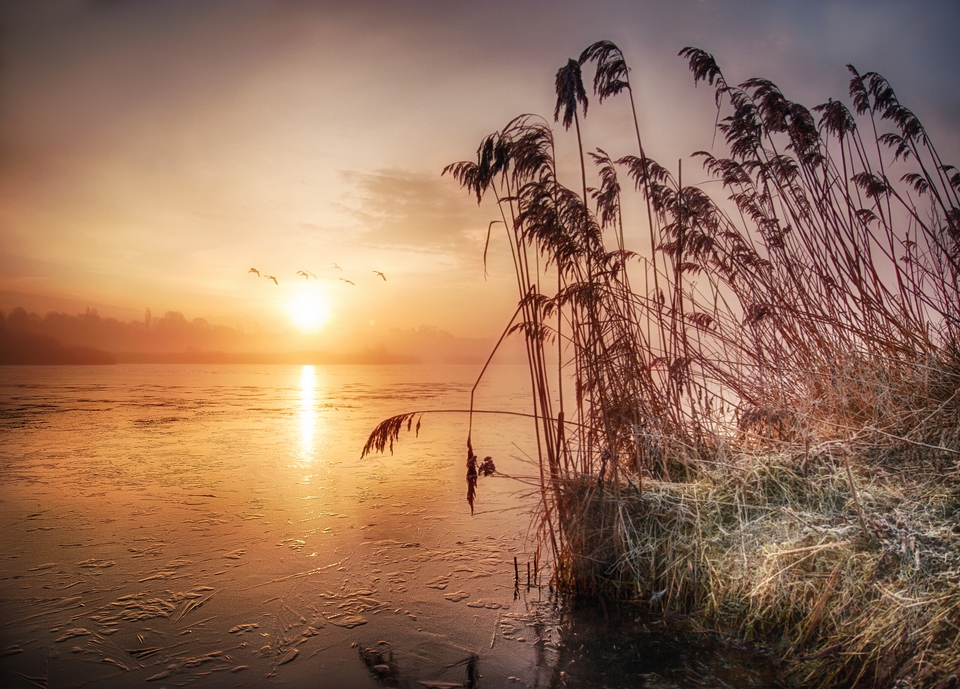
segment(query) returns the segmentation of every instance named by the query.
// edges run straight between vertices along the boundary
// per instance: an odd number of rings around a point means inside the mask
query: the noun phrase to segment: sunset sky
[[[945,161],[960,166],[960,2],[934,2],[498,1],[310,2],[306,0],[51,0],[0,4],[0,311],[18,306],[76,312],[87,306],[127,320],[172,310],[220,324],[280,332],[292,327],[288,312],[295,297],[330,310],[330,321],[312,337],[317,347],[336,347],[343,339],[428,324],[464,337],[496,336],[512,313],[517,295],[504,242],[496,235],[486,281],[481,258],[487,223],[497,216],[492,205],[477,206],[441,169],[449,163],[474,157],[479,140],[522,112],[552,116],[556,70],[592,42],[606,38],[620,45],[631,67],[641,125],[650,156],[668,166],[713,143],[713,92],[696,87],[678,50],[693,45],[713,53],[730,83],[761,75],[775,81],[789,98],[813,107],[831,97],[847,101],[847,63],[883,74],[926,126]],[[615,157],[632,153],[628,103],[614,99],[599,106],[592,101],[585,132],[587,148],[602,147]],[[697,162],[684,165],[685,182],[706,179]],[[247,272],[252,267],[277,277],[278,285]],[[575,144],[567,134],[559,136],[561,156]],[[319,279],[297,277],[297,270],[312,271]]]

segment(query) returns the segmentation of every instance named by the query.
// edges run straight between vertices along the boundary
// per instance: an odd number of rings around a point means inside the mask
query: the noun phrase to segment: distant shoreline
[[[321,345],[284,339],[284,335],[250,334],[229,327],[211,324],[202,319],[187,320],[180,312],[169,312],[158,318],[147,315],[144,321],[121,322],[115,319],[101,317],[94,311],[72,315],[50,312],[41,317],[18,306],[8,313],[0,312],[0,365],[105,365],[117,363],[242,364],[334,365],[341,364],[381,365],[436,363],[482,365],[488,359],[493,342],[482,338],[458,338],[444,331],[424,325],[418,330],[393,330],[375,337],[369,333],[357,341],[349,340],[327,346],[335,351],[308,349]]]
[[[16,353],[0,352],[0,366],[56,365],[61,366],[84,365],[149,364],[220,364],[243,365],[417,365],[424,363],[419,356],[394,355],[378,351],[355,354],[335,354],[319,352],[279,353],[174,352],[120,352],[114,353],[86,348],[63,347],[59,349]],[[445,363],[475,363],[458,361]]]
[[[74,348],[66,347],[59,351],[34,352],[28,356],[6,357],[7,352],[0,352],[0,366],[112,366],[120,364],[151,364],[166,365],[189,364],[238,365],[472,365],[483,365],[483,361],[478,358],[458,357],[438,362],[425,362],[418,356],[384,354],[383,352],[366,352],[358,354],[335,354],[319,352],[288,353],[235,353],[213,352],[124,352],[114,353],[86,348]],[[502,363],[493,361],[494,366]]]
[[[400,364],[421,364],[420,356],[396,355],[379,350],[374,350],[351,354],[339,354],[324,352],[262,353],[253,352],[239,353],[208,351],[164,352],[118,352],[112,354],[117,363],[179,364],[251,364],[324,365],[347,364],[383,365]]]

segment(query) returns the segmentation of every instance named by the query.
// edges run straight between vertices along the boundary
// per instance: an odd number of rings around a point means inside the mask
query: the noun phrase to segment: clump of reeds
[[[774,645],[811,684],[887,685],[902,680],[935,686],[960,668],[960,544],[955,526],[960,508],[960,172],[940,159],[926,130],[880,75],[850,69],[853,111],[835,99],[811,109],[791,101],[768,79],[729,84],[711,55],[691,47],[682,50],[695,79],[715,89],[718,129],[727,152],[695,154],[726,192],[717,200],[644,152],[625,58],[614,44],[601,40],[557,71],[555,120],[576,133],[580,176],[571,187],[559,181],[552,127],[538,116],[522,115],[482,141],[475,159],[446,168],[479,202],[492,196],[511,250],[520,300],[515,328],[526,336],[542,500],[542,533],[554,552],[554,583],[563,591],[610,591],[694,615]],[[597,101],[625,95],[632,110],[637,149],[616,159],[601,150],[585,153],[582,128],[589,100],[581,69],[593,65]],[[623,172],[646,206],[640,227],[626,233],[621,208]],[[638,230],[650,240],[651,255],[635,255],[624,239]],[[403,420],[388,420],[378,429],[381,445],[399,432]]]

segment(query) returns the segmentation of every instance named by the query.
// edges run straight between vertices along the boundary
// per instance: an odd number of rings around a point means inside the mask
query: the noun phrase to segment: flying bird
[[[250,268],[248,272],[249,273],[256,273],[259,278],[260,276],[260,272],[255,268]]]
[[[309,280],[310,274],[308,271],[300,270],[296,271],[296,275],[301,275],[307,280]]]
[[[264,275],[263,277],[267,279],[272,280],[274,283],[278,285],[278,282],[276,277],[271,275]]]
[[[352,281],[344,278],[339,278],[340,280],[350,284],[350,285],[354,285],[356,284]]]
[[[342,268],[336,263],[332,263],[332,268],[335,269],[336,269],[342,272]]]
[[[385,281],[386,281],[386,278],[383,272],[375,270],[371,271],[378,275]]]

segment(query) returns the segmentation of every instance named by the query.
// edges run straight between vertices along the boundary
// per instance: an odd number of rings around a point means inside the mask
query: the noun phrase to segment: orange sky
[[[496,209],[476,204],[440,171],[448,163],[472,157],[481,138],[522,112],[553,113],[553,74],[592,41],[607,38],[619,44],[632,67],[648,154],[666,164],[712,145],[712,92],[695,88],[678,50],[690,44],[713,53],[731,82],[764,75],[779,84],[788,97],[810,106],[846,95],[846,63],[883,73],[927,127],[946,162],[960,165],[960,95],[952,69],[960,62],[960,7],[954,2],[826,2],[792,3],[687,1],[671,4],[648,2],[360,2],[346,9],[333,2],[262,1],[52,0],[0,5],[0,311],[17,305],[76,312],[91,304],[106,314],[132,319],[173,310],[221,324],[278,331],[290,328],[288,303],[305,288],[330,310],[330,321],[311,338],[311,346],[336,348],[348,332],[355,338],[426,323],[465,337],[496,336],[514,310],[514,282],[505,243],[495,240],[485,281],[482,262],[483,235]],[[587,148],[601,146],[615,156],[632,153],[627,105],[614,100],[591,108],[585,130]],[[248,273],[250,266],[277,277],[279,285]],[[561,155],[574,145],[569,135],[559,135]],[[683,174],[704,179],[693,160]],[[317,274],[307,282],[294,274],[301,269]]]

